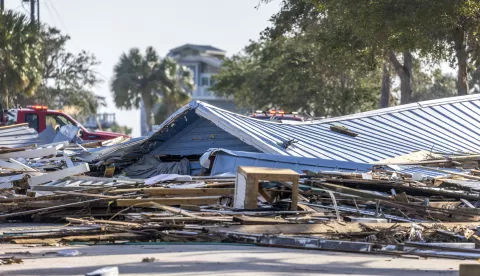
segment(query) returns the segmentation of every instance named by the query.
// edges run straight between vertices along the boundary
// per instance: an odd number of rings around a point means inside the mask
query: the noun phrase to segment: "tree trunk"
[[[4,97],[5,101],[5,106],[4,108],[8,110],[9,108],[9,92],[7,88],[5,91],[5,99]]]
[[[393,51],[389,51],[389,59],[401,81],[400,85],[401,95],[401,104],[411,103],[413,98],[413,92],[411,84],[412,80],[412,73],[413,59],[411,53],[406,50],[403,54],[404,62],[403,66],[398,60],[398,59]]]
[[[152,121],[153,113],[152,115],[153,110],[153,106],[154,104],[150,96],[151,95],[144,94],[143,93],[142,98],[144,109],[145,114],[146,122],[148,128],[148,132],[152,131]]]
[[[380,99],[379,108],[385,108],[389,106],[391,90],[391,84],[390,73],[387,62],[384,62],[383,67],[382,84],[381,91],[381,95]]]
[[[467,67],[467,62],[468,56],[466,46],[466,35],[464,31],[458,30],[454,36],[454,42],[457,61],[458,66],[457,77],[457,91],[458,95],[467,95],[469,90],[468,84]]]

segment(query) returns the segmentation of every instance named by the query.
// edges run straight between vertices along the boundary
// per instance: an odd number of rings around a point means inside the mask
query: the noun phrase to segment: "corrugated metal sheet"
[[[441,167],[435,168],[419,166],[404,166],[406,165],[399,166],[395,165],[394,165],[387,166],[393,169],[398,172],[411,175],[416,174],[420,174],[424,177],[429,178],[434,178],[438,177],[447,176],[451,174],[448,172],[457,173],[463,173],[468,174],[469,172],[468,170],[466,171],[462,169],[450,168],[445,168]],[[445,172],[440,172],[443,171]]]
[[[288,156],[260,153],[233,151],[222,149],[216,149],[211,152],[206,154],[215,154],[215,160],[211,172],[211,176],[224,174],[233,175],[237,172],[238,166],[253,166],[273,168],[289,168],[300,173],[304,170],[309,170],[314,172],[325,171],[352,172],[367,172],[371,170],[373,166],[372,164],[330,160],[323,159]]]
[[[13,125],[5,127],[0,128],[0,147],[5,147],[14,148],[19,147],[30,146],[36,144],[42,144],[41,140],[39,139],[38,134],[35,129],[29,128],[27,124],[20,124],[18,125]]]
[[[465,152],[480,152],[480,95],[469,95],[411,104],[318,121],[298,124],[285,124],[260,120],[230,112],[199,101],[193,101],[178,110],[162,123],[159,128],[146,137],[125,145],[119,145],[106,149],[102,149],[91,158],[96,160],[111,156],[118,156],[138,152],[143,154],[157,148],[188,126],[192,120],[199,116],[211,122],[221,129],[261,152],[281,155],[349,161],[368,163],[420,150],[439,152],[446,154]],[[330,130],[331,125],[345,126],[359,136],[353,137]],[[181,154],[197,154],[197,151],[184,148]],[[294,139],[297,142],[285,149],[282,144]],[[227,145],[222,145],[223,148],[230,149]],[[174,148],[168,153],[173,154]],[[240,145],[235,143],[235,148]]]
[[[480,94],[422,102],[347,116],[309,123],[297,124],[282,124],[259,120],[233,113],[199,102],[190,103],[191,108],[195,108],[197,114],[208,119],[221,128],[265,153],[361,162],[372,162],[419,150],[431,150],[447,154],[462,152],[480,152]],[[359,135],[354,137],[331,131],[330,125],[338,125],[346,127]],[[286,149],[278,144],[293,139],[299,141]]]

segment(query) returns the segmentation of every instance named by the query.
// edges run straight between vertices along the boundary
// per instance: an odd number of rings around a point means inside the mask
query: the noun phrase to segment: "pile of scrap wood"
[[[1,242],[53,244],[82,242],[87,244],[108,243],[161,242],[231,242],[270,246],[384,254],[413,255],[428,257],[469,258],[480,259],[480,240],[478,208],[480,195],[476,190],[460,185],[445,184],[451,182],[450,178],[415,180],[409,175],[397,175],[393,172],[379,168],[367,174],[320,172],[306,172],[301,178],[297,210],[290,210],[292,185],[275,181],[260,181],[257,197],[258,206],[254,209],[233,209],[234,196],[239,196],[234,178],[224,177],[179,177],[152,183],[147,180],[72,175],[37,184],[30,191],[49,194],[31,196],[25,195],[0,199],[0,219],[7,221],[25,221],[29,220],[68,222],[69,226],[50,231],[4,232]],[[474,180],[476,176],[465,174],[457,177]],[[47,176],[54,172],[42,174]]]

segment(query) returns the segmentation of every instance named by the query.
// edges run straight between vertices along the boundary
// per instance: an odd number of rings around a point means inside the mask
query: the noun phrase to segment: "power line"
[[[48,11],[52,18],[53,23],[57,26],[56,21],[54,18],[56,17],[60,23],[61,26],[67,34],[71,34],[70,33],[63,21],[59,13],[55,7],[52,1],[48,0],[44,0],[46,6]],[[81,47],[80,47],[76,44],[74,39],[70,39],[70,44],[71,42],[74,47],[74,48],[76,51],[80,51]],[[53,10],[53,14],[51,11],[52,8]],[[49,8],[50,5],[51,9]]]
[[[68,29],[64,23],[60,15],[56,9],[52,1],[48,0],[46,0],[46,4],[48,1],[51,6],[53,10],[57,16],[58,19],[60,23],[67,33],[69,33]]]
[[[49,5],[48,5],[47,1],[44,1],[45,5],[46,8],[49,14],[54,25],[57,25],[56,21],[52,12],[50,9]]]

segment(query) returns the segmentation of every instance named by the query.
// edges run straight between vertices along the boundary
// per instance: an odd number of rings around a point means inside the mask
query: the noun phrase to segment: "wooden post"
[[[298,197],[299,193],[299,174],[290,169],[278,169],[254,167],[244,167],[240,166],[238,169],[235,186],[235,190],[234,207],[240,209],[253,209],[257,208],[257,199],[259,192],[259,181],[264,180],[269,181],[292,182],[292,199],[291,210],[297,210]]]

